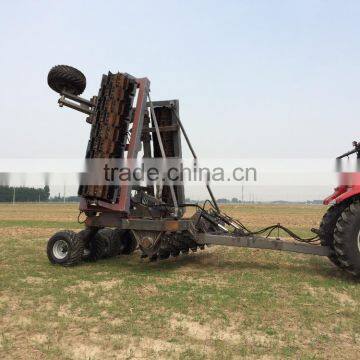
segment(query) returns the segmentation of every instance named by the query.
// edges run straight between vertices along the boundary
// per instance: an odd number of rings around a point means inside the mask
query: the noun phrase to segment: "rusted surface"
[[[86,159],[99,158],[123,158],[126,146],[129,127],[132,115],[132,106],[137,84],[133,78],[121,73],[114,74],[110,73],[106,76],[104,75],[102,81],[93,115],[88,120],[92,125],[89,142],[86,153]],[[116,186],[98,185],[96,186],[80,186],[79,191],[79,195],[83,197],[97,199],[112,203],[116,202],[119,196],[120,187]]]
[[[182,158],[180,130],[171,108],[167,106],[156,106],[154,109],[160,132],[161,138],[164,148],[165,154],[167,158]],[[162,192],[162,200],[169,205],[173,207],[173,203],[170,188],[168,185],[164,185]],[[180,204],[185,202],[184,191],[183,185],[176,185],[174,188],[176,198],[178,203]],[[154,147],[154,157],[162,157],[158,140],[155,135],[153,139]]]
[[[141,136],[146,109],[146,102],[148,94],[150,90],[150,81],[146,78],[141,79],[137,79],[139,89],[137,98],[137,102],[135,110],[131,132],[131,136],[130,141],[128,146],[127,159],[136,159],[140,148]],[[128,212],[130,207],[131,186],[125,183],[121,185],[121,190],[117,208],[118,211]]]
[[[192,219],[171,220],[173,219],[157,219],[133,218],[127,219],[119,217],[117,213],[113,212],[109,212],[107,213],[102,213],[98,216],[89,216],[86,220],[86,226],[93,227],[116,227],[122,229],[149,230],[147,231],[182,231],[190,229],[192,225]]]

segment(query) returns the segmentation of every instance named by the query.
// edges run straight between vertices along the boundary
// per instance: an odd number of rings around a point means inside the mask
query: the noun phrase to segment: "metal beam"
[[[329,247],[303,243],[296,243],[278,239],[273,239],[256,236],[236,236],[224,235],[202,234],[198,234],[197,238],[197,242],[201,244],[209,244],[229,246],[242,247],[276,250],[310,254],[321,256],[329,256]]]
[[[175,115],[175,117],[180,127],[186,141],[192,154],[194,159],[197,160],[197,156],[194,149],[193,148],[189,138],[183,125],[177,113],[176,113],[173,108],[173,112]],[[208,182],[206,183],[206,187],[208,191],[214,206],[219,213],[220,211],[215,198]]]
[[[89,107],[94,107],[97,105],[94,103],[90,101],[92,100],[88,100],[84,98],[74,95],[65,91],[63,91],[62,90],[61,95],[64,96],[69,99],[77,102],[81,104],[85,105]]]
[[[89,115],[93,114],[93,111],[88,107],[84,105],[78,105],[73,102],[66,100],[64,96],[62,96],[58,101],[59,106],[61,107],[65,106],[78,111],[86,114]]]
[[[169,125],[165,126],[159,126],[159,131],[162,132],[170,132],[177,131],[179,129],[178,125]],[[156,132],[156,128],[154,127],[144,127],[143,129],[143,133],[149,133]]]
[[[111,213],[104,213],[99,216],[94,216],[86,218],[86,226],[93,227],[114,227],[122,229],[140,230],[157,231],[167,231],[171,232],[184,231],[190,228],[192,224],[192,220],[188,219],[181,220],[165,219],[154,219],[132,218],[133,219],[120,218],[117,214]]]
[[[166,158],[165,150],[164,149],[160,132],[155,113],[153,104],[151,100],[150,93],[148,93],[148,97],[150,106],[151,116],[156,132],[158,142],[160,149],[161,154],[163,159],[165,160]],[[170,182],[169,186],[174,206],[174,210],[177,217],[179,213],[179,210],[175,192],[172,182]]]

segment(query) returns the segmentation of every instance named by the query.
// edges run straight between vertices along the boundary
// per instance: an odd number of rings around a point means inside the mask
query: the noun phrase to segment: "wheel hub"
[[[58,240],[54,243],[53,248],[53,253],[56,258],[61,260],[62,259],[63,259],[67,256],[68,252],[68,243],[64,240]]]

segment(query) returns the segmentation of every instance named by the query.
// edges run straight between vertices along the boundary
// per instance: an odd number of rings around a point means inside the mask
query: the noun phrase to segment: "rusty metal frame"
[[[161,153],[163,159],[165,160],[166,156],[161,137],[159,128],[154,109],[154,106],[151,100],[150,94],[148,94],[149,103],[150,107],[152,120],[154,124],[155,130]],[[177,217],[178,215],[179,210],[177,201],[174,188],[172,181],[169,185],[172,199],[174,206],[174,210]]]
[[[128,148],[127,156],[127,160],[136,159],[139,149],[139,144],[143,127],[144,116],[147,108],[147,99],[150,89],[150,81],[146,78],[135,79],[138,87],[137,103],[135,109],[130,141]],[[119,201],[116,203],[111,203],[101,200],[97,200],[95,206],[89,206],[85,198],[80,198],[80,205],[79,209],[82,211],[113,211],[118,213],[118,215],[122,213],[125,215],[129,214],[131,192],[132,186],[128,184],[122,184],[120,192]]]
[[[215,245],[263,249],[292,252],[322,256],[328,256],[330,252],[329,247],[312,244],[291,242],[286,240],[267,238],[259,236],[240,236],[220,234],[204,233],[197,233],[195,240],[198,245]],[[194,224],[192,219],[155,219],[133,218],[121,218],[115,213],[103,213],[98,216],[88,217],[86,221],[86,226],[99,228],[104,227],[115,227],[121,229],[166,232],[182,232],[191,230]]]
[[[150,82],[147,78],[137,79],[139,88],[136,107],[134,117],[130,141],[127,154],[127,159],[136,159],[139,151],[139,145],[141,137],[143,126],[144,117],[147,107],[147,98],[149,94],[150,88]],[[131,192],[131,186],[127,184],[122,184],[120,194],[118,205],[117,203],[115,210],[118,211],[129,213]]]
[[[229,246],[240,247],[254,248],[275,250],[309,254],[321,256],[328,256],[330,251],[328,247],[313,244],[297,243],[279,239],[274,239],[257,236],[242,236],[220,235],[202,233],[197,236],[197,242],[201,244],[209,244]]]
[[[166,231],[170,232],[185,231],[191,228],[194,222],[190,219],[184,219],[176,220],[171,218],[165,219],[156,219],[134,218],[122,218],[117,215],[119,214],[108,212],[110,213],[102,213],[98,216],[93,216],[86,218],[85,225],[89,227],[115,227],[121,229],[141,230],[156,231]]]
[[[118,203],[109,203],[98,199],[93,206],[88,204],[85,198],[80,199],[80,210],[95,212],[87,217],[85,225],[96,232],[98,228],[109,227],[139,231],[149,231],[161,233],[186,233],[199,245],[216,245],[263,249],[292,252],[322,256],[329,256],[332,250],[328,247],[316,244],[292,242],[284,240],[251,235],[238,236],[234,234],[223,232],[219,234],[213,233],[196,233],[193,218],[182,219],[168,218],[160,218],[130,217],[130,202],[132,186],[125,183],[121,185]],[[177,100],[151,102],[150,94],[150,81],[146,78],[131,78],[136,81],[138,90],[137,101],[134,111],[130,140],[126,156],[127,160],[136,159],[140,148],[141,137],[143,133],[156,132],[162,156],[165,159],[165,153],[162,142],[160,132],[181,130],[195,160],[197,157],[180,119]],[[66,106],[89,115],[93,114],[94,102],[63,91],[58,102],[60,106]],[[159,128],[154,110],[158,106],[170,107],[175,115],[176,124]],[[154,128],[144,127],[143,121],[148,108],[150,108]],[[170,184],[172,198],[176,211],[177,203],[173,185]],[[208,183],[206,185],[215,207],[218,209],[215,198]],[[227,229],[218,224],[219,228]]]

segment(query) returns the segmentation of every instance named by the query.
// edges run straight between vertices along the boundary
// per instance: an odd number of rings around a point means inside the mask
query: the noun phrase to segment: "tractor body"
[[[340,204],[344,202],[350,202],[356,200],[360,195],[360,173],[355,172],[351,173],[347,172],[339,173],[339,184],[334,190],[334,192],[323,201],[324,205],[335,204]]]

